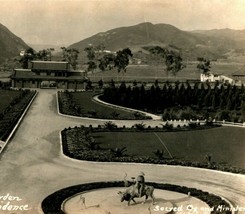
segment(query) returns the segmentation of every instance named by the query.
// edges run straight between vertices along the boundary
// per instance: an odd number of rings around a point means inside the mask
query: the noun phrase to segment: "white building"
[[[206,74],[201,74],[200,78],[201,82],[215,82],[217,81],[221,83],[234,84],[234,80],[232,78],[219,74],[208,73]]]

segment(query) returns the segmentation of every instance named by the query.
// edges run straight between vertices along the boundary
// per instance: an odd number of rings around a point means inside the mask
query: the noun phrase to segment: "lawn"
[[[84,117],[96,118],[107,119],[147,119],[144,115],[138,114],[133,113],[125,110],[120,109],[116,109],[99,103],[92,100],[94,96],[98,94],[98,92],[92,92],[89,91],[85,92],[72,92],[60,93],[59,99],[60,105],[60,109],[62,113],[72,115]],[[65,95],[69,100],[65,100]],[[69,96],[67,96],[67,93],[69,93]]]
[[[96,82],[101,79],[104,81],[109,81],[112,79],[115,81],[132,81],[136,80],[139,82],[153,82],[157,79],[160,81],[167,81],[165,80],[173,81],[200,80],[200,76],[201,72],[196,68],[197,64],[195,63],[188,63],[186,68],[181,71],[175,76],[171,74],[167,75],[166,71],[164,70],[163,66],[149,65],[144,65],[140,66],[134,65],[128,65],[126,73],[123,72],[119,73],[115,70],[101,72],[97,72],[93,74],[89,74],[89,78],[93,81]],[[243,66],[241,64],[229,63],[220,63],[212,62],[210,72],[231,76],[235,72]]]
[[[0,106],[0,113],[3,113],[5,109],[9,106],[11,102],[19,96],[20,96],[21,92],[16,90],[0,90],[0,101],[1,99]]]
[[[168,132],[155,132],[157,133],[149,132],[142,133],[136,132],[103,132],[93,133],[93,136],[97,142],[101,143],[101,147],[106,148],[127,147],[127,151],[126,154],[134,156],[147,156],[154,157],[153,151],[157,150],[157,149],[165,151],[165,157],[170,157],[164,146],[165,145],[173,157],[177,159],[181,159],[200,162],[205,162],[205,155],[209,154],[212,155],[212,161],[219,163],[227,163],[230,165],[245,168],[245,158],[244,154],[245,148],[245,129],[241,128],[223,127],[220,128],[215,128],[202,130],[190,131]],[[159,137],[163,141],[160,143]],[[159,138],[156,135],[157,134]]]

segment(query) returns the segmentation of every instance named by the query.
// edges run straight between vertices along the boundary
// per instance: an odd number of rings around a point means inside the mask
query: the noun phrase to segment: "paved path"
[[[11,201],[12,204],[28,204],[31,210],[23,212],[14,211],[13,213],[35,214],[40,213],[40,204],[43,198],[61,188],[82,183],[98,181],[106,181],[123,180],[124,172],[128,173],[129,177],[134,176],[141,171],[145,172],[147,181],[156,182],[164,182],[198,188],[224,196],[240,207],[245,207],[245,176],[193,168],[180,167],[176,166],[165,166],[145,164],[101,163],[97,163],[82,161],[72,161],[64,157],[60,154],[59,131],[69,126],[90,125],[104,124],[96,120],[70,118],[58,116],[56,106],[56,92],[52,90],[40,90],[40,91],[12,140],[1,156],[0,165],[0,173],[1,177],[0,184],[0,197],[8,194],[12,196],[17,196],[22,201]],[[137,122],[133,121],[117,121],[118,125],[124,125],[131,126]],[[145,123],[155,125],[153,120]],[[2,206],[6,201],[1,202],[2,198],[0,201]],[[0,213],[7,213],[2,211],[0,206]]]

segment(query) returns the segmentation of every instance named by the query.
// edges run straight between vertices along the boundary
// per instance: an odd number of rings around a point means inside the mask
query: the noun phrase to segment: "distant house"
[[[232,74],[232,76],[234,79],[236,84],[240,85],[245,84],[245,66],[242,67],[242,68]]]
[[[221,74],[218,74],[208,73],[206,74],[201,74],[200,78],[201,82],[215,82],[217,81],[221,83],[234,84],[235,82],[232,78],[225,76]]]
[[[71,70],[68,62],[54,61],[32,61],[29,69],[15,69],[11,77],[11,84],[13,88],[49,88],[70,89],[75,89],[73,90],[81,89],[85,89],[87,80],[86,77],[85,72],[81,71],[77,71]]]

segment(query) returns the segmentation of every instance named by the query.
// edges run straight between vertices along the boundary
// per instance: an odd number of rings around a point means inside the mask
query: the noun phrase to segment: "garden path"
[[[27,204],[30,210],[22,212],[14,211],[14,213],[31,214],[41,213],[40,206],[41,201],[48,195],[60,189],[65,187],[83,183],[99,181],[117,181],[122,180],[125,172],[127,172],[129,177],[134,176],[141,171],[145,172],[147,181],[156,182],[163,182],[187,186],[204,190],[218,194],[227,198],[235,205],[245,209],[245,176],[227,173],[187,167],[144,164],[108,163],[99,163],[83,161],[75,161],[65,157],[61,154],[59,134],[60,130],[70,126],[89,125],[102,125],[104,121],[63,117],[57,114],[56,95],[56,90],[40,90],[37,96],[17,131],[1,156],[0,171],[1,178],[0,183],[1,188],[0,192],[0,196],[4,196],[8,194],[12,196],[17,196],[23,200],[19,201],[11,201],[11,204]],[[117,124],[131,126],[140,121],[118,121]],[[146,125],[157,125],[158,121],[146,121]],[[7,213],[1,210],[0,213]]]

